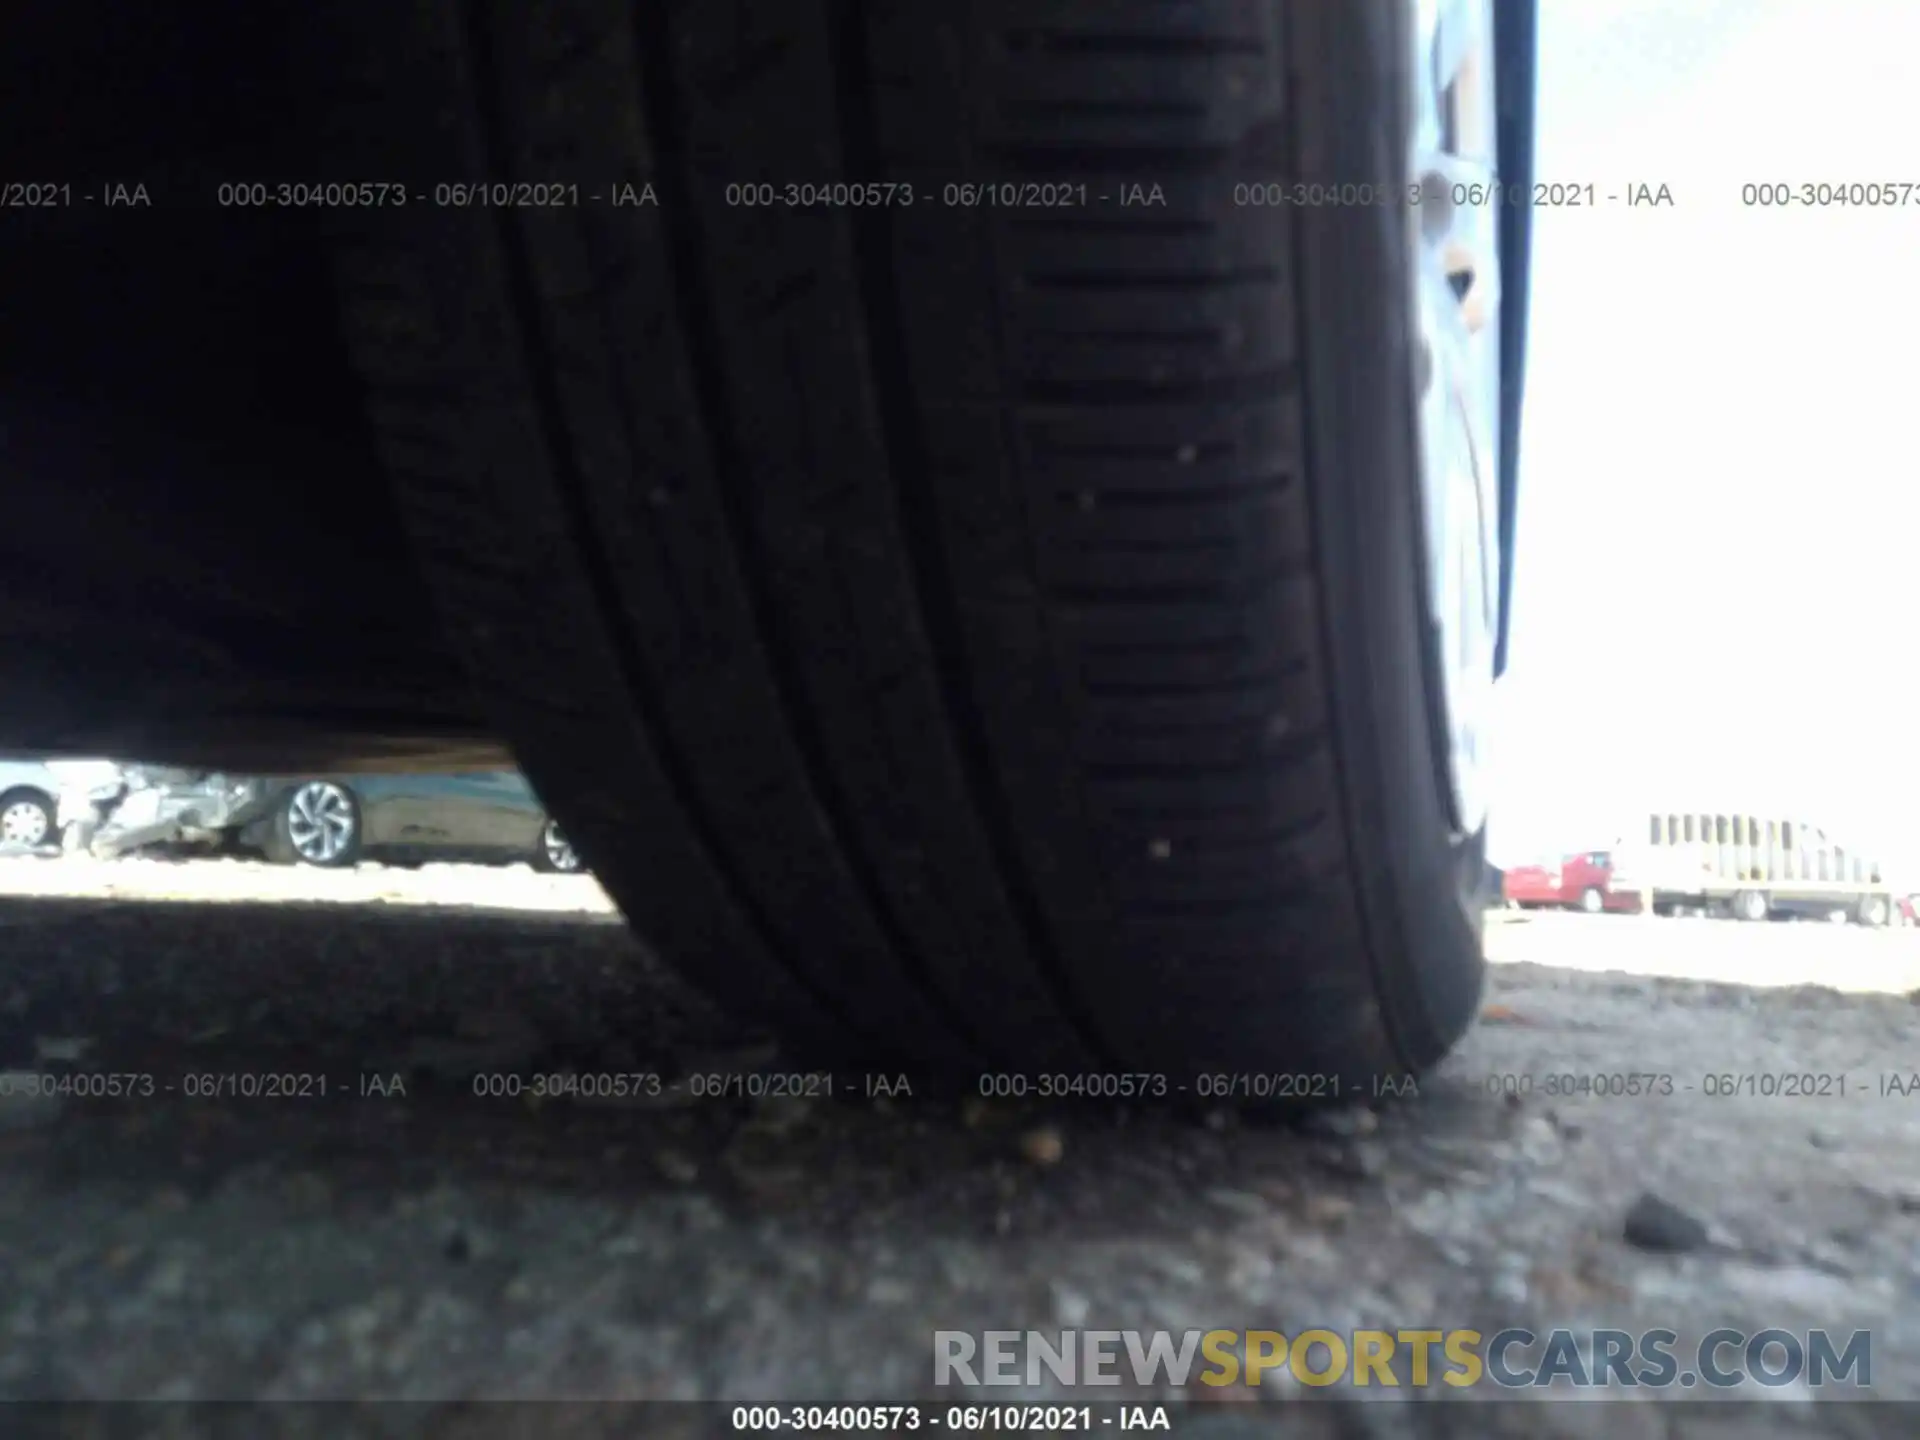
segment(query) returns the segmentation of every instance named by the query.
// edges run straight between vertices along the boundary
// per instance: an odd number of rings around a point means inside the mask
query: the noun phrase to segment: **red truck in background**
[[[1615,869],[1611,852],[1602,850],[1565,855],[1557,865],[1545,864],[1516,866],[1505,871],[1503,886],[1504,900],[1520,908],[1574,908],[1590,913],[1639,911],[1642,897]]]

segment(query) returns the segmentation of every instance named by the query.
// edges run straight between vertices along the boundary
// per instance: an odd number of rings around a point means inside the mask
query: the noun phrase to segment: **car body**
[[[234,778],[220,773],[127,766],[128,790],[91,840],[93,854],[109,857],[161,844],[214,845],[260,853],[280,862],[332,866],[348,865],[364,856],[403,861],[525,862],[568,873],[580,864],[526,780],[518,771]]]
[[[102,820],[125,797],[129,779],[126,768],[112,760],[53,758],[44,762],[46,769],[53,774],[59,785],[57,815],[58,832],[64,848],[85,850]]]
[[[404,860],[467,860],[496,863],[523,861],[566,872],[580,867],[525,777],[516,771],[494,770],[445,773],[304,777],[267,782],[234,833],[239,844],[284,862],[326,865],[347,863],[361,854]],[[336,805],[335,816],[345,819],[347,830],[328,816],[325,799],[343,800],[347,809]]]
[[[118,767],[118,787],[103,783],[90,795],[92,816],[79,816],[67,847],[108,859],[159,846],[214,846],[222,843],[259,807],[266,788],[261,780],[183,767],[126,764]]]
[[[1563,903],[1563,890],[1558,862],[1531,862],[1507,867],[1503,873],[1502,897],[1508,905],[1520,908],[1557,907]]]

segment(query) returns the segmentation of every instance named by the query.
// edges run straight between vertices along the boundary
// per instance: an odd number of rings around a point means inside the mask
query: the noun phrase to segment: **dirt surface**
[[[1682,1362],[1712,1328],[1871,1331],[1871,1397],[1920,1400],[1920,1082],[1914,999],[1920,937],[1801,927],[1553,915],[1492,927],[1489,1005],[1480,1027],[1418,1094],[1300,1124],[1211,1109],[837,1095],[809,1100],[697,1096],[694,1090],[780,1072],[779,1057],[667,978],[570,876],[548,914],[470,914],[405,901],[403,871],[384,905],[253,904],[203,876],[176,889],[226,889],[228,904],[22,897],[0,898],[0,1149],[0,1399],[951,1401],[932,1387],[933,1331],[1140,1329],[1673,1329]],[[1908,1434],[1911,1405],[1816,1403],[1804,1387],[1613,1392],[1609,1403],[1474,1403],[1494,1390],[1438,1391],[1465,1404],[1288,1406],[1277,1433],[1275,1401],[1356,1397],[1269,1371],[1258,1391],[1233,1386],[1175,1413],[1176,1433],[1536,1435]],[[728,1429],[724,1412],[590,1410],[516,1434]],[[534,1076],[661,1077],[658,1092],[532,1101]],[[373,1433],[478,1434],[393,1408],[361,1414]],[[519,881],[482,873],[412,882],[497,899]],[[76,1093],[122,1076],[120,1098],[29,1094],[29,1074]],[[999,1402],[1066,1393],[1044,1385],[974,1394]],[[337,1412],[310,1433],[348,1433]]]
[[[400,867],[367,861],[343,870],[277,865],[261,860],[228,857],[164,859],[135,855],[109,861],[82,856],[10,859],[0,856],[0,897],[154,899],[213,903],[279,901],[319,904],[444,906],[478,909],[614,915],[614,906],[592,876],[541,873],[524,864],[494,866],[436,863]]]

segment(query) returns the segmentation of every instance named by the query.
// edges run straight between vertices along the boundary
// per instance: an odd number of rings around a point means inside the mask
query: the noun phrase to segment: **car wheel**
[[[27,848],[37,848],[54,842],[57,838],[57,808],[52,797],[24,786],[0,795],[0,843]]]
[[[1582,891],[1579,902],[1579,907],[1584,913],[1595,914],[1602,912],[1605,907],[1605,901],[1602,892],[1596,888],[1590,887]]]
[[[1884,896],[1868,896],[1863,898],[1856,910],[1855,918],[1860,925],[1870,928],[1880,928],[1886,926],[1889,915],[1889,905]]]
[[[1750,922],[1764,921],[1769,917],[1771,906],[1764,892],[1750,890],[1738,892],[1734,897],[1732,904],[1733,914],[1740,920]]]
[[[554,873],[570,874],[579,872],[583,867],[577,852],[561,831],[557,821],[549,820],[542,830],[539,848],[534,858],[536,867]]]
[[[1496,208],[1450,200],[1493,172],[1489,6],[1354,5],[1048,7],[965,20],[942,6],[830,5],[634,6],[576,0],[554,7],[405,5],[370,30],[317,6],[306,70],[331,172],[579,181],[581,203],[531,211],[427,206],[328,212],[345,324],[387,466],[448,628],[527,771],[638,930],[684,971],[781,1025],[798,1050],[909,1058],[925,1073],[987,1070],[1320,1074],[1342,1095],[1436,1062],[1472,1021],[1481,992],[1482,738],[1498,617]],[[1282,204],[1294,182],[1335,197],[1326,205]],[[785,203],[800,179],[825,203]]]
[[[339,868],[353,865],[360,855],[362,834],[361,813],[354,795],[344,786],[333,781],[317,780],[302,783],[289,790],[276,812],[268,849],[269,858],[280,863],[299,863],[325,868]]]

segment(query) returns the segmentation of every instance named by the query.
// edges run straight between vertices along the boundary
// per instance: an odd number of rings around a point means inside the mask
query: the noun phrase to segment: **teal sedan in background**
[[[569,874],[581,870],[580,858],[517,770],[442,774],[300,777],[261,782],[261,794],[235,829],[237,842],[276,861],[333,867],[349,865],[364,857],[512,862],[523,859],[543,869]]]

